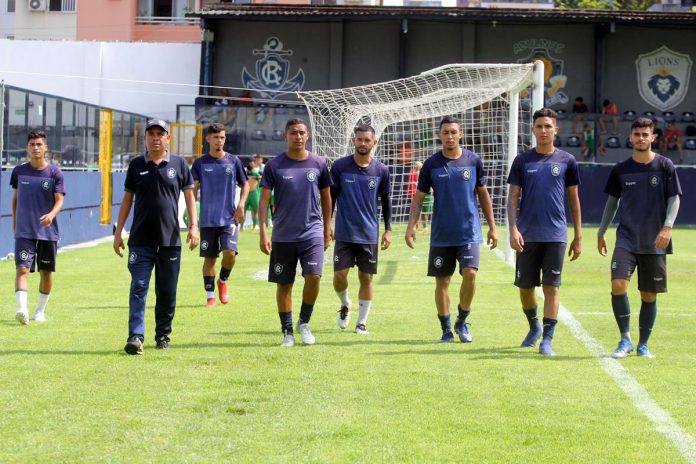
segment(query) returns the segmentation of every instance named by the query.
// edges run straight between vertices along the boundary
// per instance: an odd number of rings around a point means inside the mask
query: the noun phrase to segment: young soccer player
[[[235,263],[238,252],[238,244],[239,226],[244,222],[244,207],[249,191],[248,179],[241,161],[237,156],[224,152],[225,137],[225,126],[215,122],[206,129],[206,140],[210,147],[210,153],[195,160],[191,170],[194,181],[194,197],[200,192],[200,239],[200,256],[204,258],[202,272],[208,307],[216,306],[215,292],[215,265],[221,250],[223,255],[217,285],[220,302],[226,305],[229,301],[229,292],[227,282]],[[241,187],[239,198],[235,206],[236,186]]]
[[[618,209],[619,217],[615,246],[611,262],[611,303],[621,338],[616,349],[612,354],[612,358],[623,358],[633,351],[634,347],[630,334],[630,308],[627,292],[632,274],[638,268],[638,287],[641,297],[641,307],[639,317],[639,340],[637,350],[638,356],[653,358],[647,346],[656,317],[657,308],[656,301],[657,294],[667,292],[666,255],[672,253],[671,233],[678,211],[682,193],[677,173],[671,160],[652,151],[651,144],[655,138],[653,121],[648,118],[637,118],[632,125],[630,138],[633,145],[631,157],[616,164],[610,174],[604,191],[609,195],[598,231],[598,251],[603,256],[607,256],[607,247],[604,235]]]
[[[29,161],[14,168],[11,175],[10,183],[13,189],[12,204],[12,215],[15,240],[15,261],[16,267],[15,290],[17,305],[16,320],[26,326],[29,322],[28,297],[28,274],[38,268],[40,276],[38,302],[32,319],[38,322],[46,321],[45,311],[53,285],[53,276],[56,266],[57,244],[59,237],[59,229],[56,217],[63,206],[65,193],[62,172],[57,166],[48,164],[45,157],[48,149],[45,132],[38,130],[29,133],[27,139],[27,152]]]
[[[455,339],[451,329],[449,286],[458,261],[462,280],[459,293],[458,314],[454,329],[462,343],[472,342],[472,336],[467,319],[470,313],[476,286],[476,275],[479,265],[480,245],[483,241],[479,216],[478,202],[489,227],[486,241],[491,248],[496,248],[498,239],[491,201],[486,185],[487,180],[482,161],[476,154],[460,146],[462,132],[459,120],[449,116],[441,119],[439,135],[443,148],[428,158],[420,171],[417,190],[412,200],[405,240],[407,245],[413,249],[416,238],[415,226],[420,216],[426,194],[432,190],[434,199],[428,268],[428,275],[436,278],[435,301],[442,332],[440,342],[451,342]]]
[[[348,295],[348,274],[351,267],[358,265],[359,291],[359,313],[355,331],[359,334],[368,334],[366,325],[372,302],[372,276],[377,273],[379,228],[377,198],[381,201],[385,227],[381,240],[381,249],[385,250],[391,245],[391,216],[390,175],[387,167],[371,156],[373,148],[377,142],[374,129],[367,125],[360,125],[354,129],[353,143],[355,150],[353,154],[334,161],[330,171],[333,184],[331,188],[332,200],[336,206],[334,260],[334,274],[333,285],[341,303],[336,323],[344,330],[349,324],[352,303]]]
[[[546,107],[533,113],[533,132],[538,146],[516,156],[514,160],[508,177],[509,189],[507,209],[510,226],[510,245],[516,252],[516,265],[515,284],[518,288],[523,311],[528,321],[530,329],[521,344],[522,347],[534,347],[542,334],[542,327],[538,321],[535,287],[541,285],[544,295],[543,338],[539,348],[539,354],[547,356],[556,356],[551,345],[558,317],[561,276],[567,240],[567,224],[565,212],[566,197],[569,204],[574,231],[574,238],[570,245],[569,255],[572,261],[580,257],[582,236],[580,203],[578,194],[579,178],[577,164],[572,155],[555,147],[553,143],[558,129],[556,122],[556,112]]]

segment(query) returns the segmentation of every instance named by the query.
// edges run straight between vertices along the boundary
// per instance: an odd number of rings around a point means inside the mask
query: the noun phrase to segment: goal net
[[[504,226],[506,219],[507,174],[514,155],[531,146],[531,114],[542,104],[533,104],[533,81],[537,64],[453,64],[440,67],[408,78],[357,87],[320,91],[298,92],[299,97],[306,105],[312,128],[313,150],[331,161],[354,152],[351,140],[355,125],[368,124],[374,127],[379,141],[373,155],[388,166],[392,177],[392,202],[395,222],[407,222],[417,165],[442,148],[438,137],[439,123],[443,116],[455,116],[461,121],[463,134],[462,145],[478,154],[483,160],[497,223]],[[506,227],[500,227],[499,234],[503,240]]]

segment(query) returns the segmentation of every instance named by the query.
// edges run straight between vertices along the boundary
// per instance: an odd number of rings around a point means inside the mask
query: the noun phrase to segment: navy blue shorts
[[[238,254],[238,240],[239,230],[236,222],[227,226],[217,227],[205,227],[200,229],[200,257],[218,257],[221,250],[231,250]]]
[[[23,267],[28,268],[31,272],[35,272],[35,268],[41,271],[55,272],[56,265],[57,245],[57,241],[50,241],[21,238],[15,238],[15,260],[16,268]]]
[[[611,279],[622,279],[630,281],[632,275],[637,267],[638,270],[638,290],[651,293],[663,293],[667,292],[666,254],[636,254],[621,248],[615,248],[612,256],[611,265]]]
[[[428,276],[442,277],[443,276],[452,276],[455,270],[457,262],[460,264],[460,275],[463,268],[472,268],[478,270],[480,257],[480,244],[473,243],[461,246],[445,247],[430,247],[428,262]]]
[[[376,274],[378,262],[378,244],[366,244],[346,242],[337,240],[334,246],[334,272],[350,268],[356,265],[361,272],[369,274]]]
[[[557,287],[561,287],[561,275],[563,266],[566,247],[566,243],[560,242],[526,242],[524,246],[524,252],[516,254],[516,263],[515,286],[526,289],[544,285]]]
[[[302,275],[322,275],[324,255],[324,241],[323,237],[317,237],[312,239],[296,242],[272,242],[272,249],[270,259],[268,281],[280,284],[289,284],[294,283],[298,259],[302,269]]]

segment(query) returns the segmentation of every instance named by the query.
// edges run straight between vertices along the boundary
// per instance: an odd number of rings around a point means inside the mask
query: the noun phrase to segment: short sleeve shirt
[[[195,160],[191,170],[194,181],[199,181],[200,203],[200,227],[220,227],[229,225],[234,222],[236,191],[237,186],[241,187],[247,182],[248,178],[241,161],[237,156],[226,153],[219,159],[207,154]]]
[[[15,237],[37,240],[54,241],[59,241],[59,229],[57,216],[47,228],[40,224],[40,217],[50,212],[55,204],[55,193],[65,194],[62,172],[56,165],[48,165],[42,169],[36,169],[28,162],[17,166],[13,169],[10,180],[10,184],[17,192],[17,200]]]

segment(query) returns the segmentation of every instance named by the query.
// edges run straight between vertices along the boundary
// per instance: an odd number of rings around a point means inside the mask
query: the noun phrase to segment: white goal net
[[[374,127],[379,140],[374,156],[389,167],[392,178],[392,186],[394,221],[406,222],[413,192],[414,166],[442,148],[438,136],[440,119],[445,116],[456,116],[461,122],[464,136],[461,144],[482,158],[488,177],[488,186],[493,202],[497,222],[502,225],[506,220],[505,206],[507,191],[506,177],[512,158],[520,151],[530,146],[532,110],[542,105],[532,103],[535,64],[451,64],[404,79],[356,87],[322,91],[298,92],[299,96],[306,105],[312,127],[313,151],[331,160],[353,153],[352,139],[354,126],[365,123]]]

